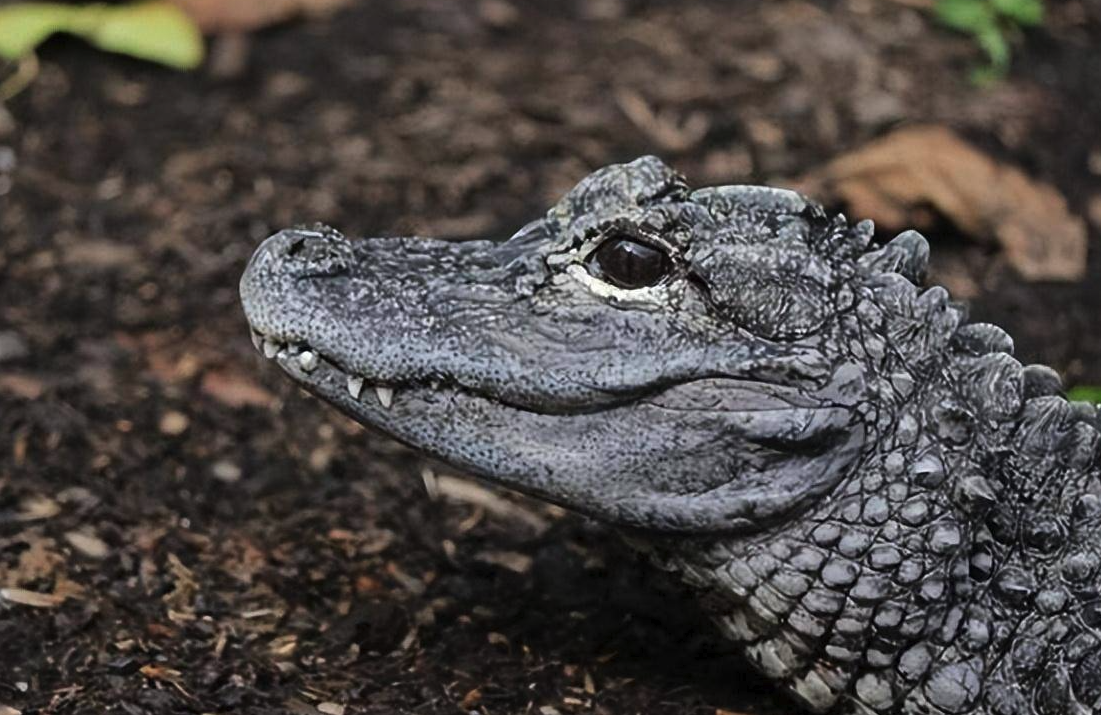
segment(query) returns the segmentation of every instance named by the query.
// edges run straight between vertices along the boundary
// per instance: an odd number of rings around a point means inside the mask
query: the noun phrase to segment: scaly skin
[[[908,231],[881,248],[870,248],[871,224],[850,225],[794,193],[758,187],[723,187],[693,191],[661,161],[648,157],[591,174],[546,215],[504,243],[392,239],[347,240],[328,228],[279,232],[258,250],[241,281],[242,300],[258,346],[303,386],[358,420],[489,480],[563,505],[618,527],[629,541],[696,588],[724,634],[743,644],[748,658],[811,712],[846,714],[1082,715],[1101,711],[1101,420],[1095,407],[1065,402],[1057,374],[1042,366],[1023,367],[1010,356],[1013,341],[995,325],[969,324],[941,287],[919,291],[929,250],[923,237]],[[609,252],[630,253],[630,271],[604,256]]]

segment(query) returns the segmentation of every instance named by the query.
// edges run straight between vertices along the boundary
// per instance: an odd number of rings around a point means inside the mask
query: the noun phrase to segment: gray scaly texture
[[[692,584],[724,634],[742,644],[749,660],[811,712],[844,714],[1079,715],[1101,712],[1101,499],[1098,409],[1065,401],[1055,372],[1015,361],[1010,337],[994,325],[970,323],[941,287],[921,289],[929,247],[918,233],[906,232],[881,247],[870,246],[871,223],[850,224],[791,191],[737,185],[696,190],[657,159],[646,157],[591,174],[545,215],[505,242],[388,238],[349,241],[329,228],[283,230],[260,246],[241,281],[242,300],[257,346],[307,389],[358,420],[487,479],[611,523],[658,564]]]

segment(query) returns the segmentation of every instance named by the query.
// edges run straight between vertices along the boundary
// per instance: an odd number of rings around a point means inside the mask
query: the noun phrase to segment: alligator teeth
[[[364,383],[364,378],[356,376],[349,376],[347,383],[347,388],[353,399],[358,399],[362,391]]]
[[[282,346],[272,340],[264,339],[262,348],[264,356],[270,359],[275,357],[280,351]]]
[[[263,352],[263,336],[259,333],[252,331],[251,336],[252,342],[254,346],[258,351]]]
[[[386,409],[389,409],[392,403],[393,397],[393,389],[391,388],[376,386],[375,391],[381,406]]]
[[[319,358],[316,352],[305,350],[298,354],[297,359],[302,370],[308,373],[316,369],[319,363]]]

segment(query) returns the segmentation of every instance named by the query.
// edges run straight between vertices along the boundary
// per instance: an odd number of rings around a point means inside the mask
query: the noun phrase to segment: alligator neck
[[[992,419],[981,412],[992,400],[975,401],[960,381],[977,377],[973,358],[960,358],[900,404],[853,477],[808,513],[749,537],[666,542],[650,550],[656,562],[704,592],[704,600],[723,633],[743,644],[748,660],[814,712],[889,713],[902,702],[926,704],[924,712],[970,713],[1033,713],[1012,705],[1027,702],[1045,686],[1066,706],[1051,712],[1088,714],[1071,706],[1100,696],[1101,641],[1081,624],[1090,612],[1101,623],[1097,576],[1101,559],[1091,548],[1101,530],[1096,431],[1086,420],[1091,415],[1056,396],[1039,395],[1017,403],[1013,416]],[[1072,662],[1057,647],[1077,643]],[[981,371],[1008,362],[986,359]],[[1039,675],[1061,676],[1052,687]]]

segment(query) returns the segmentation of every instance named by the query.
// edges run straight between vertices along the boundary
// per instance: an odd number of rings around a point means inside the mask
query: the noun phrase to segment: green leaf
[[[51,35],[64,32],[79,36],[101,49],[125,54],[180,69],[193,69],[201,63],[203,56],[203,44],[201,34],[190,18],[172,3],[161,0],[151,0],[127,5],[109,6],[103,4],[67,5],[56,3],[21,3],[0,8],[0,57],[11,61],[26,56]]]
[[[1008,68],[1010,60],[1010,50],[1009,45],[1001,29],[994,25],[979,29],[975,34],[976,40],[988,55],[992,68],[999,72],[1005,72]]]
[[[1044,7],[1043,0],[991,0],[992,6],[999,14],[1008,18],[1022,26],[1037,26],[1043,24],[1044,14]]]
[[[204,52],[201,34],[195,25],[185,13],[172,3],[153,1],[113,7],[103,12],[100,22],[84,34],[89,41],[101,49],[125,54],[179,69],[193,69],[201,64]]]
[[[976,33],[983,28],[994,26],[996,18],[993,10],[986,0],[939,0],[935,7],[935,13],[938,19],[944,24],[958,30]]]
[[[40,44],[53,34],[67,30],[74,16],[81,11],[79,7],[57,3],[23,3],[0,8],[0,57],[10,61],[14,61],[30,54]]]
[[[1081,401],[1101,404],[1101,386],[1079,386],[1068,391],[1068,398],[1075,401]]]

